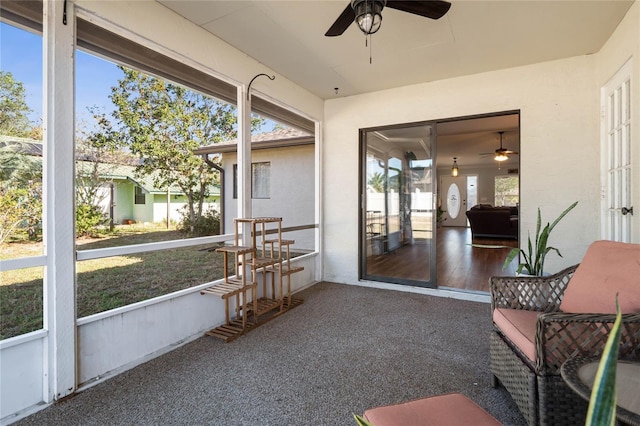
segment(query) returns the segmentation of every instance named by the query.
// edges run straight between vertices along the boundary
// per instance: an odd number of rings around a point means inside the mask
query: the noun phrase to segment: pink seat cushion
[[[493,313],[493,321],[506,337],[507,337],[534,363],[536,354],[535,343],[536,322],[539,312],[523,310],[500,308],[496,308]]]
[[[365,411],[364,418],[375,426],[439,426],[480,425],[495,426],[501,424],[483,409],[463,395],[458,393],[430,397],[399,404],[373,408]]]
[[[599,313],[610,314],[616,312],[615,305],[616,292],[619,294],[618,299],[622,313],[631,313],[640,312],[640,244],[633,244],[608,241],[597,241],[591,244],[580,265],[569,282],[560,306],[561,311],[575,313]]]

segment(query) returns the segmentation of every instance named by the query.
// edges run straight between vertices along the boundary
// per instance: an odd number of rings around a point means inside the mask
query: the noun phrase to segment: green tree
[[[110,196],[110,191],[104,190],[107,186],[113,184],[113,180],[105,177],[114,174],[117,166],[121,164],[131,165],[136,163],[135,158],[129,153],[123,151],[118,136],[106,114],[96,106],[87,108],[96,123],[92,126],[82,121],[76,130],[76,235],[91,235],[98,234],[99,228],[109,222],[109,218],[102,210],[101,204]],[[113,228],[112,222],[109,228]]]
[[[376,172],[369,178],[368,185],[372,190],[378,193],[381,193],[385,191],[385,178],[383,174],[379,172]]]
[[[139,156],[141,163],[137,168],[137,173],[153,177],[156,188],[168,188],[176,184],[187,197],[188,212],[191,224],[198,223],[203,214],[203,205],[211,185],[218,183],[218,175],[200,157],[193,154],[193,149],[236,138],[237,116],[235,107],[185,88],[124,67],[120,67],[124,75],[116,87],[112,88],[111,100],[117,108],[113,116],[122,124],[121,139],[133,153]],[[257,129],[264,120],[253,117],[252,128]]]
[[[40,145],[23,139],[17,138],[8,142],[4,142],[0,147],[0,243],[4,242],[15,234],[19,230],[26,230],[30,239],[36,239],[41,226],[42,210],[42,162],[40,157],[28,154],[34,145]]]
[[[500,176],[495,179],[495,206],[515,205],[519,202],[519,180],[517,176]]]
[[[0,71],[0,134],[4,135],[22,137],[28,137],[32,132],[32,126],[28,117],[31,110],[26,102],[24,86],[22,82],[16,81],[11,72]]]

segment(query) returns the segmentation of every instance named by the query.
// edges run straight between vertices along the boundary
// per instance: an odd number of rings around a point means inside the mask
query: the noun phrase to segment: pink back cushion
[[[560,308],[563,312],[580,313],[615,313],[615,299],[617,294],[622,313],[633,313],[640,312],[640,244],[633,244],[608,241],[597,241],[592,243],[566,289]]]

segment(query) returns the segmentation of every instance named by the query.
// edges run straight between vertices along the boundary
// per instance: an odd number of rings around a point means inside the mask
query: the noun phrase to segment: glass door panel
[[[361,215],[360,279],[423,286],[434,286],[434,261],[433,232],[435,228],[433,170],[433,144],[434,136],[432,127],[429,123],[363,131],[361,142],[363,160],[361,170],[363,184],[361,190],[363,203]]]

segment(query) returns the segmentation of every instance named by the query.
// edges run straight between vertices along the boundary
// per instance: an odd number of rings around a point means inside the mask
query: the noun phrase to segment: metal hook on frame
[[[269,78],[272,82],[275,78],[275,75],[271,76],[268,76],[270,75],[264,73],[260,73],[253,77],[248,86],[247,91],[247,100],[249,100],[250,96],[251,85],[255,79],[261,76],[265,76]]]

